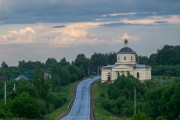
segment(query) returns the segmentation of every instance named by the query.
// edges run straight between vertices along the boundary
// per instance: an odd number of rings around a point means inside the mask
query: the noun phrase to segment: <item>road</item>
[[[97,80],[100,79],[100,76],[95,76],[97,77],[89,78],[87,79],[82,81],[78,84],[76,92],[76,96],[74,102],[70,111],[68,115],[61,119],[62,120],[90,120],[90,87],[91,83],[92,83]]]

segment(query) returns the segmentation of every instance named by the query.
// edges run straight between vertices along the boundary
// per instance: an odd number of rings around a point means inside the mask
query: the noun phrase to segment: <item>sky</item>
[[[89,58],[94,53],[101,53],[118,52],[124,45],[123,41],[126,37],[128,40],[128,46],[132,48],[138,55],[148,56],[160,49],[165,45],[180,45],[180,0],[0,0],[0,63],[4,61],[11,66],[18,65],[18,61],[23,60],[40,61],[45,62],[49,58],[55,58],[59,61],[64,57],[70,62],[75,59],[78,54],[85,54],[85,56]]]

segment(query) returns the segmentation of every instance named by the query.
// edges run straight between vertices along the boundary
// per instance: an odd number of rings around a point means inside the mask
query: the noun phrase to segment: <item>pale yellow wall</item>
[[[117,63],[115,64],[136,64],[136,54],[117,54]],[[124,57],[126,57],[126,60],[124,60]],[[132,61],[131,59],[132,56]]]

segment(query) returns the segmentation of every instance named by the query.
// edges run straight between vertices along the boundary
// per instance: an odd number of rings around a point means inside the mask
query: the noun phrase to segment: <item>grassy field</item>
[[[101,84],[99,80],[98,82],[95,83],[93,87],[94,101],[94,113],[97,120],[128,120],[128,118],[124,118],[116,116],[102,108],[101,106],[101,102],[103,98],[100,97],[102,92],[104,95],[105,93],[105,97],[107,97],[107,92],[106,92],[108,88],[108,85],[104,84]]]
[[[68,108],[71,101],[73,97],[73,93],[75,86],[77,83],[77,82],[73,83],[72,83],[66,86],[62,87],[62,89],[60,93],[56,93],[59,94],[63,94],[63,97],[64,95],[67,99],[67,101],[64,105],[53,112],[45,116],[45,120],[55,120],[55,118],[56,118],[66,111]]]

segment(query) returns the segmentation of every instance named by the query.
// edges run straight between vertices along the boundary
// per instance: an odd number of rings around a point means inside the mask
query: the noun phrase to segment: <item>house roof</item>
[[[149,68],[150,66],[139,64],[135,64],[134,66],[130,65],[126,65],[129,66],[136,68]],[[115,63],[114,65],[109,65],[101,67],[104,69],[111,69],[117,66]]]
[[[145,68],[150,67],[150,66],[139,64],[135,64],[134,67],[137,68]]]
[[[118,65],[113,64],[115,65],[111,65],[103,66],[102,68],[110,69],[117,66]]]
[[[0,81],[7,81],[8,79],[8,77],[2,76],[0,76]]]
[[[30,78],[27,78],[27,77],[23,75],[19,75],[15,80],[20,80],[21,79],[28,80]]]

